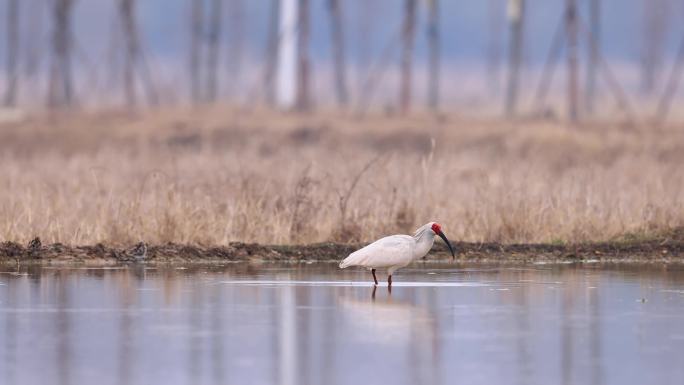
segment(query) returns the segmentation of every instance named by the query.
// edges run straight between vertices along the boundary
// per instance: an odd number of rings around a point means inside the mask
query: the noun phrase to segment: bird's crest
[[[433,226],[435,225],[440,226],[435,223],[436,222],[431,222],[422,226],[416,230],[413,236],[415,237],[413,238],[418,238],[426,231],[430,229],[433,229],[434,232]]]

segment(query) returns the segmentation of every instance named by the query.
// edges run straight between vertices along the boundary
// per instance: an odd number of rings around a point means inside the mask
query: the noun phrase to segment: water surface
[[[684,268],[679,266],[531,265],[513,267],[419,264],[397,272],[391,294],[384,283],[374,291],[370,274],[361,270],[338,270],[334,264],[286,265],[235,264],[224,266],[163,268],[139,265],[110,268],[0,268],[0,384],[378,384],[552,384],[681,384],[684,378]]]

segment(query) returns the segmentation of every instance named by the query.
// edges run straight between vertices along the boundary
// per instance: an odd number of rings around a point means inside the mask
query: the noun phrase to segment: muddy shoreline
[[[0,243],[0,264],[110,264],[139,262],[154,263],[271,262],[307,262],[338,261],[363,245],[353,244],[321,243],[308,245],[263,245],[234,242],[224,246],[205,246],[176,244],[148,245],[145,257],[135,256],[134,247],[113,247],[100,244],[89,246],[71,246],[58,243],[44,245],[37,239],[26,245],[10,242]],[[684,263],[684,239],[656,239],[640,241],[575,244],[512,244],[455,242],[456,262],[511,263],[529,263],[546,262],[553,263],[588,262]],[[436,243],[426,260],[449,261],[450,256],[444,246]]]

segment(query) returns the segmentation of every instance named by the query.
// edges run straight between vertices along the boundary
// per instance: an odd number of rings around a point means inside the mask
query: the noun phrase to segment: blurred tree
[[[565,13],[564,11],[553,35],[550,48],[548,52],[537,89],[535,98],[536,108],[542,114],[546,113],[548,92],[552,81],[557,61],[561,55],[565,42]]]
[[[566,85],[568,112],[568,119],[574,123],[579,119],[579,96],[577,48],[579,32],[584,33],[583,37],[587,40],[592,52],[590,56],[596,64],[596,68],[590,70],[602,71],[603,79],[619,107],[631,121],[633,117],[632,110],[622,87],[602,56],[595,35],[580,22],[578,13],[576,0],[566,0],[561,19],[555,32],[552,41],[536,93],[536,103],[540,112],[546,113],[548,91],[552,81],[555,65],[562,51],[563,46],[566,45],[567,81]]]
[[[278,39],[276,85],[276,100],[278,108],[286,110],[294,109],[298,109],[299,85],[300,71],[298,50],[301,42],[300,35],[301,30],[300,25],[300,13],[298,9],[300,6],[300,0],[280,0],[279,8]]]
[[[346,81],[346,69],[345,54],[344,33],[343,26],[344,26],[341,7],[339,0],[328,0],[328,7],[331,20],[330,20],[334,62],[334,67],[336,91],[337,101],[340,106],[346,106],[348,101],[348,95]]]
[[[417,0],[405,0],[404,18],[402,30],[402,39],[401,70],[400,105],[400,110],[403,115],[410,110],[411,102],[412,74],[412,64],[414,45],[414,40],[417,9]]]
[[[667,0],[644,0],[642,4],[643,26],[643,35],[641,47],[641,92],[644,94],[651,94],[654,90],[662,69],[663,62],[663,58],[665,51],[665,42],[668,26],[668,7]]]
[[[6,88],[3,103],[6,107],[11,107],[16,104],[17,94],[18,70],[17,61],[18,63],[19,37],[19,0],[8,0],[6,13],[7,21],[6,61],[5,65],[6,75]]]
[[[505,105],[505,109],[507,117],[514,117],[517,107],[520,69],[522,58],[523,40],[524,34],[525,0],[508,0],[508,17],[510,29],[510,36],[508,66],[508,80]]]
[[[125,42],[123,72],[125,101],[130,108],[134,107],[137,103],[135,88],[135,65],[137,54],[137,45],[136,38],[137,32],[134,17],[134,5],[133,0],[119,0],[119,8],[121,24],[121,30],[123,33]]]
[[[228,57],[227,66],[232,92],[230,93],[239,95],[243,85],[241,85],[242,75],[242,67],[244,56],[244,50],[246,14],[244,8],[245,4],[243,0],[229,0],[229,6],[230,19],[229,26],[230,30],[229,36]]]
[[[57,108],[71,106],[73,102],[72,63],[72,54],[73,48],[71,24],[74,0],[54,0],[53,5],[53,27],[51,47],[51,61],[49,78],[48,97],[48,106],[52,108]]]
[[[202,34],[203,16],[204,12],[203,7],[203,0],[191,0],[191,10],[190,14],[191,18],[191,32],[189,69],[190,71],[190,82],[191,96],[193,103],[197,104],[201,101],[202,93],[201,79],[202,77]]]
[[[569,120],[574,123],[578,120],[578,31],[578,26],[577,5],[576,0],[566,0],[565,20],[567,45],[567,68],[568,84],[567,88],[568,116]]]
[[[588,54],[586,72],[586,84],[584,105],[586,113],[592,113],[594,108],[595,99],[596,77],[596,71],[599,66],[601,31],[601,0],[589,0],[589,28],[587,50],[588,48]]]
[[[665,88],[658,102],[655,118],[656,123],[660,123],[664,121],[669,113],[672,103],[679,87],[682,72],[684,69],[684,37],[680,41],[678,51],[671,69],[665,82]]]
[[[133,108],[137,105],[136,78],[138,72],[143,84],[149,103],[155,106],[158,102],[158,98],[154,86],[151,74],[145,59],[139,34],[138,24],[136,18],[136,0],[119,0],[119,15],[121,22],[121,31],[123,35],[125,45],[124,49],[123,72],[125,101],[129,108]]]
[[[208,37],[207,58],[206,85],[205,94],[203,98],[205,102],[215,102],[217,97],[218,77],[218,67],[220,43],[220,39],[222,27],[222,0],[211,0],[210,17],[207,36]]]
[[[219,59],[221,47],[221,39],[223,28],[223,14],[224,4],[223,0],[190,0],[190,39],[189,62],[190,96],[194,104],[215,102],[218,96],[219,82]]]
[[[501,10],[504,3],[500,0],[488,0],[489,21],[487,63],[488,83],[490,91],[493,95],[497,95],[500,91],[500,76],[501,54],[501,48],[502,26],[504,23]]]
[[[263,79],[266,103],[270,106],[273,106],[275,102],[275,75],[278,62],[278,52],[280,39],[279,32],[280,0],[271,0],[269,15],[268,31],[266,49],[266,55]]]
[[[376,17],[374,16],[378,14],[378,0],[357,0],[357,11],[358,11],[356,19],[358,23],[356,30],[357,49],[356,60],[356,75],[357,91],[359,94],[359,100],[365,96],[360,94],[363,92],[371,66],[371,49],[373,44],[374,30]]]
[[[30,19],[31,29],[31,33],[25,35],[22,39],[24,43],[24,49],[26,61],[22,68],[26,77],[31,77],[37,75],[41,66],[40,63],[43,58],[44,50],[42,44],[42,39],[44,35],[44,11],[45,3],[40,0],[29,0],[27,7],[26,14]]]
[[[439,87],[440,81],[440,45],[439,22],[439,0],[428,0],[428,43],[429,47],[428,90],[428,105],[432,110],[437,110],[439,105],[439,97],[440,91]]]
[[[299,0],[298,14],[297,49],[297,83],[296,106],[297,110],[302,111],[307,111],[311,108],[310,93],[310,62],[309,53],[310,17],[309,0]]]

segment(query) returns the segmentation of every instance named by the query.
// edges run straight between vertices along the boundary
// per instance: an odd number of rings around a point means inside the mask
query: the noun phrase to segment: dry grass
[[[137,241],[224,244],[231,241],[271,243],[304,243],[330,240],[345,241],[370,240],[383,234],[409,231],[430,220],[440,221],[450,237],[456,240],[518,242],[606,240],[627,233],[660,231],[684,225],[684,129],[631,128],[608,124],[571,128],[547,122],[478,122],[454,118],[440,119],[419,116],[403,119],[374,116],[359,120],[329,112],[306,117],[262,111],[235,111],[216,107],[197,110],[156,111],[135,117],[114,113],[87,113],[71,116],[37,116],[26,122],[0,126],[0,239],[24,242],[39,234],[44,242],[129,244]]]

